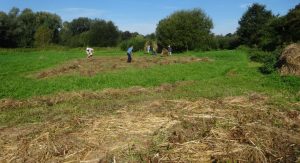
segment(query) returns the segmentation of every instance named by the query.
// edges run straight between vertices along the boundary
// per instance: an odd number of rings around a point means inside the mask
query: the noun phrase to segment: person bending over
[[[127,51],[128,60],[126,61],[129,63],[131,63],[132,57],[133,46],[130,46]]]

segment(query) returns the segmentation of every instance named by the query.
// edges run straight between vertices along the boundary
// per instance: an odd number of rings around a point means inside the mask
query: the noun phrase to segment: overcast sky
[[[98,18],[113,21],[118,28],[123,31],[128,30],[132,32],[138,32],[142,34],[149,34],[155,32],[156,24],[162,19],[178,10],[185,9],[201,8],[213,21],[214,25],[213,33],[218,34],[226,34],[235,32],[238,25],[238,21],[246,10],[248,6],[255,2],[266,5],[267,9],[272,11],[275,14],[285,15],[289,9],[300,3],[300,0],[255,0],[257,1],[249,0],[84,0],[7,0],[0,0],[0,10],[7,12],[13,7],[17,7],[21,9],[30,8],[34,11],[47,11],[60,15],[63,21],[69,21],[75,18],[81,17]]]

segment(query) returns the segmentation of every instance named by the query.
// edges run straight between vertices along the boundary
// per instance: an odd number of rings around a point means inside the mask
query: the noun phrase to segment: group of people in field
[[[130,63],[131,63],[132,59],[133,49],[135,47],[131,46],[127,49],[127,58],[128,56],[127,62]],[[86,50],[87,58],[91,58],[93,56],[94,50],[93,48],[87,47]],[[152,55],[156,55],[156,50],[152,48],[152,50],[150,44],[149,46],[148,44],[146,48],[148,55],[151,51],[152,53]],[[172,55],[172,49],[170,45],[168,45],[168,55]]]
[[[130,46],[127,51],[127,55],[128,57],[127,62],[130,63],[132,61],[133,47],[134,46]],[[150,47],[152,46],[148,45],[147,44],[146,50],[148,54],[151,52],[152,52],[152,55],[156,55],[156,50]],[[172,53],[172,49],[170,45],[168,45],[168,50],[167,48],[168,52],[168,56],[169,54],[171,57]]]
[[[149,54],[151,51],[152,55],[156,55],[156,49],[153,49],[155,48],[150,45],[147,45],[146,48],[147,53]],[[170,45],[168,45],[168,54],[171,55],[172,55],[172,49]]]

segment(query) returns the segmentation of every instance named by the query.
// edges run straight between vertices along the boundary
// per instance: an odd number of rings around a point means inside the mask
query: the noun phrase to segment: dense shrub
[[[140,35],[137,36],[128,40],[122,41],[120,44],[120,48],[125,51],[125,49],[126,51],[128,47],[133,46],[134,46],[133,51],[140,51],[144,50],[144,46],[147,40],[142,36]]]
[[[270,52],[266,52],[258,49],[251,49],[249,52],[249,56],[250,60],[257,62],[264,63],[269,60],[269,59],[273,57],[272,55],[274,55]]]
[[[232,34],[230,33],[224,36],[220,35],[219,36],[215,36],[215,39],[217,43],[217,48],[220,49],[231,49],[229,50],[237,48],[240,44],[238,37],[236,34]]]
[[[264,62],[262,66],[259,69],[262,73],[267,74],[269,74],[275,71],[276,71],[276,67],[277,59],[275,55],[273,54],[274,55],[269,55],[269,56],[264,58]]]
[[[251,48],[247,46],[243,45],[242,45],[237,48],[237,49],[243,51],[247,53],[250,60],[256,62],[262,63],[262,65],[259,69],[262,73],[267,74],[269,74],[275,71],[278,67],[280,63],[278,62],[280,55],[282,51],[282,48],[278,47],[277,49],[272,52],[265,51],[255,48]]]
[[[282,50],[279,48],[272,52],[269,52],[263,51],[259,49],[250,48],[246,46],[240,46],[238,49],[242,50],[247,52],[250,60],[253,61],[258,62],[263,64],[259,69],[261,72],[265,74],[269,74],[275,71],[277,71],[276,70],[278,66],[278,60]]]

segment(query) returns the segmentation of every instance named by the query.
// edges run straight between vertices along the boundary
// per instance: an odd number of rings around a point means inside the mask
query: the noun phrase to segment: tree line
[[[213,27],[213,22],[201,9],[185,10],[175,12],[166,18],[160,21],[157,27],[156,32],[158,43],[164,46],[169,45],[173,45],[178,51],[191,50],[199,50],[222,49],[234,49],[241,45],[247,46],[251,48],[258,48],[267,51],[273,51],[277,48],[293,42],[298,42],[300,38],[300,4],[297,5],[285,15],[281,16],[272,14],[272,11],[266,9],[265,5],[255,3],[248,8],[239,21],[239,26],[236,32],[226,34],[225,36],[221,35],[215,35],[210,32]]]
[[[74,19],[68,23],[68,21],[62,22],[60,16],[49,12],[34,12],[30,9],[25,9],[21,11],[17,8],[12,8],[8,13],[0,12],[0,47],[42,47],[51,44],[57,44],[72,47],[82,47],[86,46],[105,47],[121,46],[124,50],[130,44],[136,45],[134,50],[142,50],[145,43],[150,41],[154,42],[158,45],[158,49],[171,45],[174,51],[202,50],[227,49],[234,49],[241,45],[245,45],[252,48],[256,48],[267,51],[272,51],[289,43],[299,41],[300,37],[300,4],[297,5],[284,16],[275,15],[263,5],[255,3],[244,13],[239,21],[239,26],[236,32],[224,35],[214,35],[211,31],[213,27],[213,21],[203,10],[199,9],[183,10],[177,11],[165,18],[159,21],[155,32],[146,36],[141,35],[137,32],[121,31],[118,28],[113,22],[100,19],[93,19],[82,17]]]
[[[92,19],[84,17],[76,18],[69,22],[67,21],[63,22],[59,15],[47,12],[33,12],[31,9],[27,8],[21,11],[18,8],[14,7],[7,13],[0,11],[0,47],[9,48],[19,48],[42,47],[54,44],[72,47],[94,46],[99,47],[110,47],[117,46],[121,42],[135,37],[141,34],[136,32],[120,31],[116,25],[112,21],[108,21],[100,19]]]

